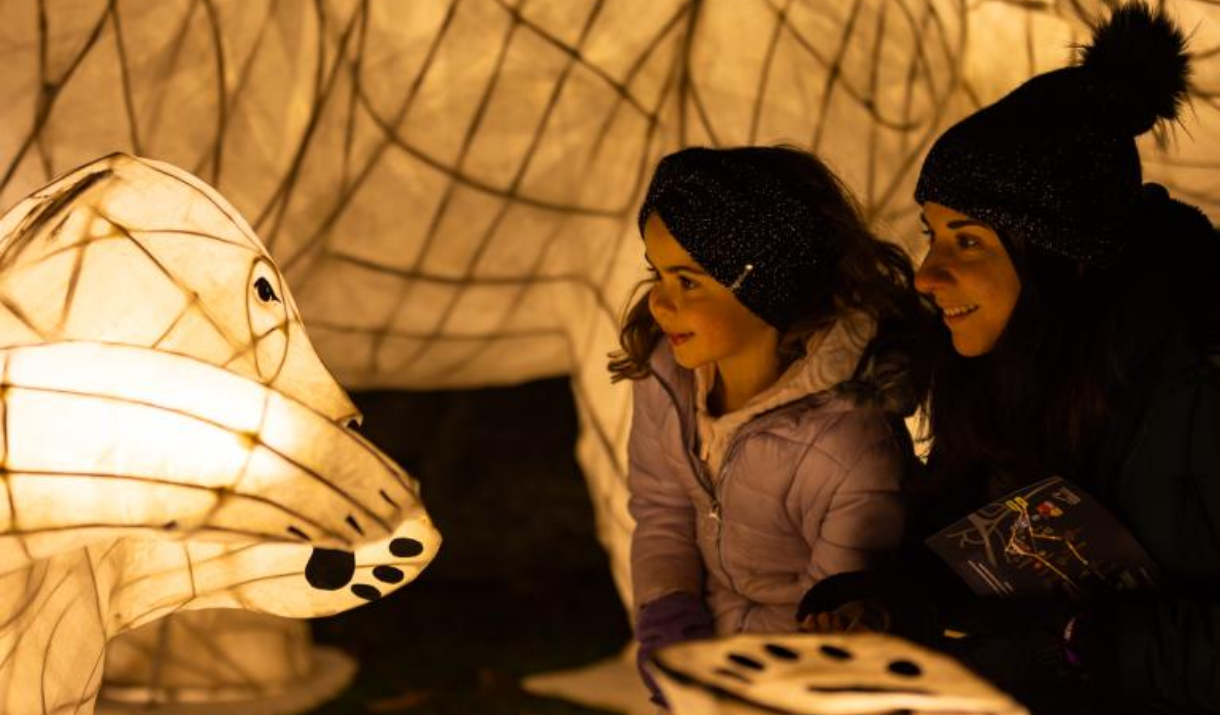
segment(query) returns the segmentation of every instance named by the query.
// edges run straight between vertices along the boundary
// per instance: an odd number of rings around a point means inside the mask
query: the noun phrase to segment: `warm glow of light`
[[[343,547],[389,531],[401,514],[397,506],[414,501],[407,476],[361,437],[272,388],[192,358],[131,346],[76,342],[14,348],[0,352],[9,380],[5,403],[8,418],[6,467],[16,475],[10,481],[19,531],[68,528],[153,527],[172,522],[175,530],[205,530],[204,538],[260,533],[275,540],[288,538],[290,525],[315,543]],[[320,508],[319,492],[341,507]],[[387,474],[385,482],[369,482],[368,474]],[[61,435],[73,434],[69,450]]]
[[[346,426],[358,413],[313,352],[279,271],[237,213],[209,187],[174,167],[116,155],[82,168],[28,198],[0,219],[0,576],[7,591],[0,599],[0,713],[34,715],[91,710],[107,641],[125,630],[183,610],[222,607],[295,618],[331,614],[380,597],[411,581],[434,557],[440,539],[419,502],[417,485],[399,466]],[[353,553],[311,565],[322,548]]]
[[[42,390],[146,405],[165,412],[185,414],[233,432],[254,434],[259,430],[270,391],[258,383],[202,361],[179,355],[128,345],[75,342],[66,342],[10,351],[7,367],[7,383],[31,390]]]
[[[428,389],[510,384],[570,373],[581,424],[578,455],[620,594],[630,595],[625,450],[631,408],[628,385],[607,383],[604,356],[616,346],[617,319],[643,267],[633,213],[650,165],[678,145],[797,142],[815,149],[852,186],[881,233],[909,246],[919,245],[912,184],[923,153],[938,132],[1033,74],[1062,64],[1109,2],[968,2],[937,0],[786,3],[778,15],[770,3],[616,0],[612,2],[437,2],[323,3],[217,0],[214,13],[200,13],[197,4],[128,0],[116,3],[0,3],[3,56],[0,206],[15,206],[0,222],[5,247],[30,239],[34,247],[0,270],[0,297],[21,306],[21,315],[0,308],[0,343],[10,346],[68,339],[133,343],[191,356],[274,387],[337,422],[356,413],[314,354],[313,344],[348,387]],[[1220,104],[1212,101],[1220,64],[1220,8],[1206,0],[1175,0],[1166,5],[1192,35],[1195,100],[1165,149],[1143,138],[1146,175],[1215,215],[1220,203],[1213,167],[1220,152]],[[117,147],[192,168],[203,180],[151,163],[74,198],[58,223],[27,233],[30,217],[67,185],[33,195],[40,186]],[[284,298],[285,337],[253,342],[273,320],[249,305],[246,281],[267,252],[237,208],[254,222],[298,295]],[[270,484],[287,462],[256,450],[246,477]],[[28,563],[21,544],[8,531],[0,539],[0,566]],[[370,39],[335,52],[337,33],[352,27]],[[94,280],[93,249],[123,277]],[[139,255],[125,229],[157,262],[125,264]],[[296,304],[310,323],[312,345],[303,339]],[[313,487],[280,490],[306,502]],[[71,295],[64,288],[80,263],[82,276]],[[64,688],[70,708],[86,687]],[[0,489],[0,526],[9,518]]]

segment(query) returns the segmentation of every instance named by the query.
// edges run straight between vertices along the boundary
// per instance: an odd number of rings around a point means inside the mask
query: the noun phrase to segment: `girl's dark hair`
[[[795,147],[781,146],[772,152],[753,154],[762,170],[784,178],[805,189],[802,194],[815,215],[819,215],[837,240],[842,252],[832,279],[820,286],[809,297],[804,315],[781,333],[779,347],[781,366],[803,357],[807,340],[850,310],[869,314],[877,323],[877,334],[867,347],[855,380],[842,388],[848,392],[870,392],[888,410],[902,414],[912,412],[927,386],[927,365],[919,349],[934,318],[928,302],[913,289],[913,268],[907,255],[900,247],[876,238],[867,228],[856,200],[837,176],[814,155]],[[620,351],[611,354],[609,366],[613,381],[645,378],[650,374],[649,358],[662,335],[647,306],[651,280],[640,283],[621,324]]]
[[[933,440],[928,487],[936,493],[955,486],[1015,488],[1027,481],[1055,474],[1069,478],[1087,468],[1108,421],[1114,399],[1152,343],[1178,326],[1196,346],[1216,344],[1215,292],[1205,274],[1219,264],[1220,246],[1212,227],[1200,211],[1150,191],[1156,199],[1149,201],[1125,255],[1115,265],[1087,269],[1075,262],[1001,235],[1020,279],[1021,291],[1014,312],[990,354],[967,359],[954,352],[948,330],[941,324],[932,352],[932,383],[925,417]]]

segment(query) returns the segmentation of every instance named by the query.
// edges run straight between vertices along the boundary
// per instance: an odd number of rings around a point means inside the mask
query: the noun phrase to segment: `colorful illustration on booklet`
[[[1022,488],[975,511],[927,540],[928,545],[962,576],[977,594],[1024,598],[1065,594],[1077,600],[1086,600],[1093,594],[1154,588],[1157,581],[1157,567],[1123,524],[1079,487],[1059,477],[1051,477]]]

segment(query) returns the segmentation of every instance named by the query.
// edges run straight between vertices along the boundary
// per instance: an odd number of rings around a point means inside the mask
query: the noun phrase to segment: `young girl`
[[[994,104],[965,119],[938,139],[922,169],[917,192],[931,247],[916,276],[916,286],[934,299],[944,314],[930,400],[931,451],[928,480],[912,513],[926,525],[919,539],[1018,488],[1052,476],[1067,478],[1109,511],[1155,563],[1160,586],[1026,600],[983,599],[950,585],[927,592],[931,567],[900,580],[838,577],[814,589],[838,592],[838,600],[873,599],[895,614],[920,612],[920,619],[894,618],[900,631],[952,651],[977,671],[1013,692],[1037,713],[1220,713],[1220,323],[1220,291],[1213,275],[1220,262],[1220,242],[1203,213],[1170,198],[1164,188],[1142,182],[1136,136],[1175,116],[1187,86],[1188,64],[1183,33],[1161,12],[1133,3],[1119,9],[1096,32],[1079,65],[1036,77]],[[1119,536],[1114,529],[1088,528],[1082,536],[1086,552]],[[956,641],[941,640],[945,627],[969,635]]]
[[[615,379],[635,379],[629,454],[630,510],[637,522],[632,545],[632,567],[641,663],[654,648],[692,637],[748,631],[794,631],[797,601],[812,584],[830,573],[866,567],[898,544],[905,520],[899,485],[913,453],[901,417],[913,409],[923,383],[908,348],[927,312],[911,287],[912,269],[903,251],[870,235],[846,189],[822,163],[807,153],[783,146],[722,149],[691,148],[666,156],[657,167],[638,219],[653,277],[648,294],[630,309],[621,332],[622,350],[610,364]]]

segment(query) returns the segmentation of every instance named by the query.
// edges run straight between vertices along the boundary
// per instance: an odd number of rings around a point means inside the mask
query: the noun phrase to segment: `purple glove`
[[[636,637],[640,644],[637,653],[637,665],[645,684],[652,694],[652,702],[662,706],[666,704],[657,686],[643,666],[655,650],[676,643],[697,638],[708,638],[713,635],[712,618],[703,600],[688,593],[675,592],[644,604],[640,609],[636,624]]]

